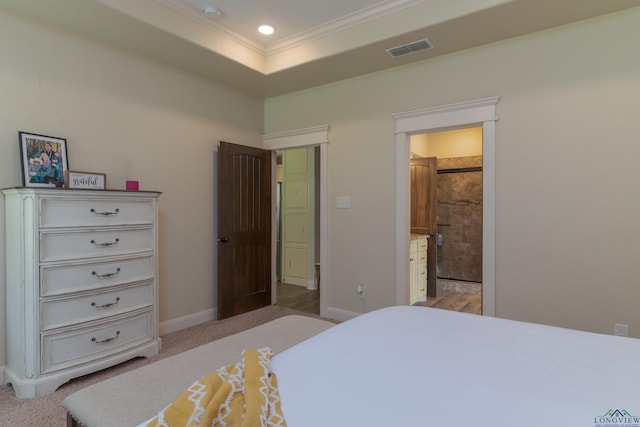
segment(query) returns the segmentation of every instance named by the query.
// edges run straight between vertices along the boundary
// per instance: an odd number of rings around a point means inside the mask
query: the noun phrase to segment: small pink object
[[[129,191],[138,191],[139,189],[139,182],[137,181],[126,181],[126,190]]]

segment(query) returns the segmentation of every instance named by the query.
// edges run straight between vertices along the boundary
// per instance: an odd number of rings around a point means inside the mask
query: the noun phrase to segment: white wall
[[[329,196],[328,277],[322,279],[327,288],[330,309],[362,312],[394,303],[394,126],[391,114],[499,95],[496,143],[496,312],[497,316],[612,334],[614,322],[631,324],[631,336],[640,337],[640,283],[636,238],[640,229],[640,198],[638,194],[640,147],[637,122],[640,106],[640,57],[636,48],[640,35],[640,7],[634,9],[452,54],[267,100],[265,126],[269,133],[329,124]],[[351,196],[351,209],[335,209],[335,197]],[[357,282],[366,284],[366,299],[357,299],[354,292]]]
[[[0,10],[0,165],[0,188],[21,186],[18,134],[20,130],[67,138],[70,169],[107,173],[108,189],[123,189],[125,179],[139,179],[141,189],[163,192],[159,201],[160,267],[160,321],[165,322],[195,313],[210,311],[215,307],[214,260],[215,256],[213,166],[218,140],[257,146],[262,142],[263,101],[243,95],[158,62],[107,47]],[[5,327],[4,312],[4,273],[0,277],[0,367],[5,364]],[[4,201],[0,196],[0,224],[4,224]],[[0,248],[4,248],[4,227],[0,227]],[[4,252],[1,253],[0,265],[4,271]]]

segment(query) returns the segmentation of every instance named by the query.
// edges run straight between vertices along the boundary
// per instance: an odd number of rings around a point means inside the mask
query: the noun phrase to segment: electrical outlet
[[[614,335],[619,336],[628,337],[629,335],[629,325],[621,324],[614,324]]]
[[[364,298],[364,285],[362,284],[357,284],[356,289],[356,296],[359,298]]]

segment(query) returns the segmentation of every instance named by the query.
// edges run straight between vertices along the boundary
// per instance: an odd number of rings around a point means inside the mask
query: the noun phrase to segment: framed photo
[[[65,187],[71,189],[106,189],[106,174],[103,173],[87,172],[66,170],[65,173]]]
[[[23,183],[24,187],[64,187],[65,173],[68,168],[67,145],[66,139],[24,132],[20,131],[19,136]]]

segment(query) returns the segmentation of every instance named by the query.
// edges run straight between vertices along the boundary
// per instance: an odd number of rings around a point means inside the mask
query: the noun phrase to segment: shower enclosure
[[[468,282],[482,283],[482,156],[471,156],[438,160],[437,187],[437,212],[438,234],[435,239],[437,246],[437,278]]]

